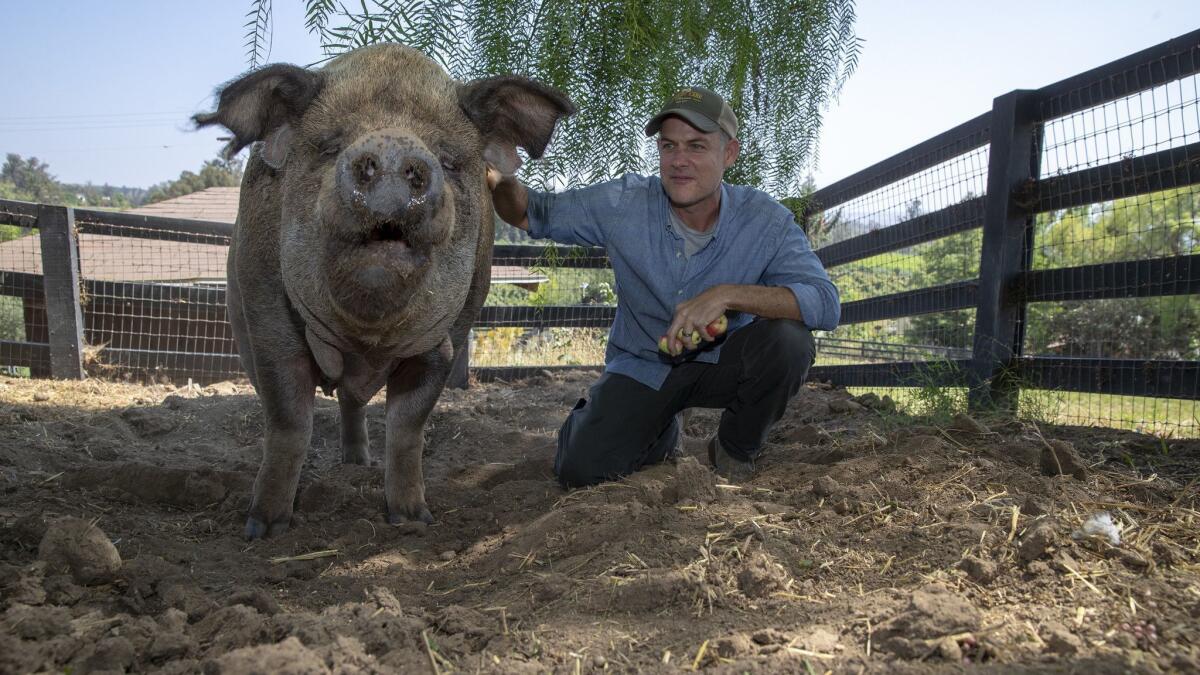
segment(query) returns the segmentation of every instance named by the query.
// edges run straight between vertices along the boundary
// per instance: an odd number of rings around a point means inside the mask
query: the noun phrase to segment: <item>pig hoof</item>
[[[277,520],[268,524],[256,517],[250,516],[247,520],[245,528],[245,539],[252,540],[266,538],[282,534],[287,531],[289,524],[289,519],[287,518]]]
[[[398,525],[410,522],[421,522],[430,525],[434,523],[434,519],[430,511],[425,505],[421,505],[416,513],[409,514],[402,511],[396,512],[389,508],[387,516],[388,523],[392,525]]]

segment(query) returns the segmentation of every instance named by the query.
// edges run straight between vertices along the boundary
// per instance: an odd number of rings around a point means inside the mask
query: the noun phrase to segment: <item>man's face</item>
[[[725,142],[720,131],[708,133],[700,131],[678,117],[669,117],[662,124],[657,143],[660,156],[660,174],[667,194],[673,206],[684,208],[695,206],[707,200],[718,200],[720,184],[725,170],[733,164],[738,154],[738,143],[736,139]]]

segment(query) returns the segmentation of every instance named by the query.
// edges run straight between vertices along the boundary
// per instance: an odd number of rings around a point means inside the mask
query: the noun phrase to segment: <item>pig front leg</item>
[[[289,528],[300,472],[310,444],[316,382],[316,370],[307,354],[299,354],[285,360],[268,361],[258,358],[256,366],[259,394],[264,408],[265,432],[262,461],[255,481],[253,497],[244,535],[250,540],[282,534]]]
[[[395,524],[410,521],[434,522],[425,501],[422,468],[422,456],[424,445],[423,431],[428,417],[448,377],[453,356],[449,338],[436,349],[402,362],[389,377],[386,407],[386,439],[384,488],[388,523]]]

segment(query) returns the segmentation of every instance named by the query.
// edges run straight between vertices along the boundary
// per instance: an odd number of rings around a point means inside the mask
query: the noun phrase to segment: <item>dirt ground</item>
[[[435,525],[391,527],[382,520],[381,468],[339,465],[336,401],[321,396],[291,531],[271,541],[248,543],[240,537],[259,455],[262,409],[246,384],[223,383],[206,388],[0,379],[0,672],[326,673],[381,672],[851,672],[1197,672],[1200,668],[1200,541],[1196,481],[1200,444],[1121,432],[960,419],[935,426],[890,412],[886,403],[819,384],[806,385],[774,432],[755,479],[743,485],[725,485],[703,466],[703,446],[717,424],[717,411],[694,411],[688,419],[684,458],[601,487],[565,493],[551,478],[554,431],[594,375],[548,375],[445,393],[427,428],[426,481]],[[1072,537],[1088,517],[1103,510],[1120,530],[1118,546],[1101,535]],[[368,417],[376,458],[384,430],[380,404]]]

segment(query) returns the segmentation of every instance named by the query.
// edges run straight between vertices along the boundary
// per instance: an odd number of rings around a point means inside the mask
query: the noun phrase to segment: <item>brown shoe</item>
[[[743,461],[729,455],[721,445],[715,434],[708,444],[708,455],[710,463],[717,474],[735,482],[742,482],[751,478],[755,471],[754,461]]]

